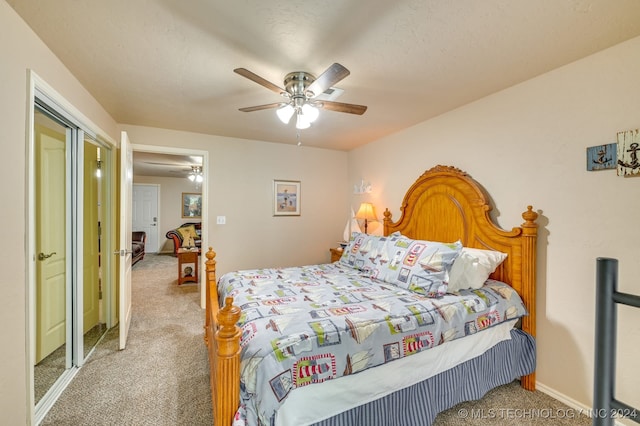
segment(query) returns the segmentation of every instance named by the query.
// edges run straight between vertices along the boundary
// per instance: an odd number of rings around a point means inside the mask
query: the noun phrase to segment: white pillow
[[[506,258],[508,254],[496,251],[486,250],[463,247],[461,253],[455,260],[449,274],[448,291],[457,291],[463,289],[476,289],[482,287],[489,276]]]

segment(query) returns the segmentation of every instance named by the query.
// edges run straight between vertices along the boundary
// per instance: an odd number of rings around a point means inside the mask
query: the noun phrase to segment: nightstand
[[[178,262],[178,286],[186,282],[198,282],[199,262],[199,253],[198,249],[190,249],[180,248],[177,250]]]
[[[339,248],[330,248],[331,258],[331,263],[338,261],[342,256],[343,252],[343,250],[340,246]]]

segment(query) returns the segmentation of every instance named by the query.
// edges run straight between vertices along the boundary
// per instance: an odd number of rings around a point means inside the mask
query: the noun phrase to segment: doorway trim
[[[186,155],[191,155],[202,156],[203,160],[203,169],[208,177],[212,175],[209,172],[209,151],[203,150],[165,146],[160,146],[141,144],[132,144],[132,151],[163,154]],[[205,178],[201,185],[202,191],[202,214],[201,221],[205,227],[205,232],[203,232],[201,237],[202,241],[201,245],[202,249],[201,261],[204,261],[204,251],[208,246],[209,223],[208,214],[208,198],[209,179]],[[206,285],[205,274],[201,273],[199,278],[200,298],[201,309],[204,309],[206,305]]]

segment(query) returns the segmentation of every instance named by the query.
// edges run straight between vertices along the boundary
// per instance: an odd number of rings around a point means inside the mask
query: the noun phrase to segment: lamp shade
[[[377,220],[377,219],[374,206],[370,203],[362,203],[360,206],[358,211],[355,217],[358,219],[365,219],[369,221],[372,220]]]
[[[284,124],[288,124],[293,115],[295,111],[295,109],[289,104],[286,105],[276,110],[276,113],[278,117]]]
[[[310,123],[302,113],[298,113],[297,115],[296,128],[299,129],[305,129],[309,128],[311,123]]]
[[[377,220],[374,207],[371,203],[362,203],[360,206],[355,218],[360,219],[364,219],[364,231],[366,235],[368,232],[368,222],[373,220],[373,221]]]
[[[312,123],[318,118],[319,114],[319,110],[313,106],[309,104],[304,104],[301,109],[304,116],[306,120],[310,123]]]

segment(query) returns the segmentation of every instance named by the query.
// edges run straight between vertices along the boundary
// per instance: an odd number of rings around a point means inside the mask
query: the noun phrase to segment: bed
[[[206,297],[205,340],[209,354],[214,425],[241,424],[246,415],[250,424],[314,424],[331,425],[384,424],[414,424],[417,415],[421,424],[430,424],[438,413],[462,401],[479,398],[489,389],[519,378],[524,389],[535,390],[535,269],[537,229],[537,214],[530,205],[522,215],[525,223],[508,231],[496,226],[490,216],[491,207],[485,190],[466,173],[454,167],[436,166],[419,177],[403,197],[400,220],[394,221],[388,209],[384,212],[384,237],[356,236],[336,264],[306,266],[307,270],[273,269],[235,272],[217,280],[215,254],[211,248],[206,254],[207,293]],[[441,280],[431,279],[445,269],[449,272],[462,250],[475,249],[506,254],[481,288],[447,292]],[[381,356],[369,350],[346,349],[346,357],[337,346],[331,348],[332,358],[306,353],[312,346],[330,346],[337,341],[358,345],[370,338],[365,313],[394,303],[384,291],[389,291],[409,304],[410,314],[385,314],[384,327],[377,327],[374,333],[403,334],[400,350],[387,343]],[[413,259],[418,265],[429,250],[434,250],[428,258],[430,263],[437,252],[438,267],[424,266],[428,279],[413,280],[417,274],[385,276],[375,262],[391,264],[396,245],[430,246]],[[286,304],[300,296],[288,292],[297,283],[310,297],[312,322],[269,316],[299,309]],[[367,255],[373,263],[357,258],[360,244],[373,239],[376,252],[391,247],[388,257]],[[299,327],[293,335],[281,333],[283,339],[261,338],[254,330],[268,328],[270,333],[307,325],[313,329],[309,334]],[[291,364],[285,379],[271,372],[260,372],[257,364]],[[509,299],[489,314],[481,309],[469,308],[473,303]],[[470,316],[458,325],[448,324],[448,309],[467,312]],[[327,281],[335,292],[335,300],[321,297],[323,291],[311,288],[321,281]],[[246,398],[249,393],[267,408],[247,409]],[[373,290],[355,290],[363,276],[372,280]],[[353,374],[363,360],[355,358],[362,353],[368,354],[363,371]],[[433,324],[426,318],[446,318],[446,327]],[[267,351],[278,362],[262,362]],[[387,363],[398,351],[405,356]],[[287,279],[272,288],[275,277]],[[286,309],[274,307],[275,302],[285,305]],[[408,318],[415,324],[399,324]],[[272,309],[265,312],[265,299]],[[268,389],[256,397],[257,389]],[[272,393],[278,401],[271,406]],[[346,277],[346,284],[337,281]]]

